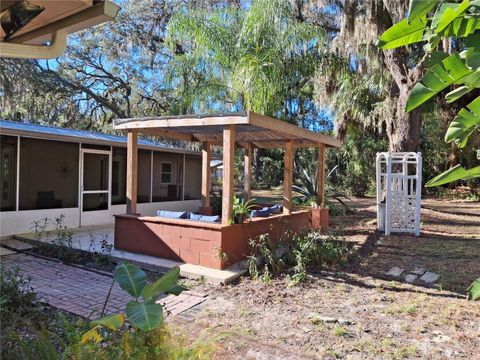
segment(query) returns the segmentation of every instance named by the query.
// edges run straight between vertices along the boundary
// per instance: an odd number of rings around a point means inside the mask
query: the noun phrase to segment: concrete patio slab
[[[30,243],[18,240],[14,238],[10,238],[8,239],[4,239],[0,241],[0,244],[13,250],[28,250],[34,248],[35,246]]]
[[[4,247],[0,247],[0,256],[5,256],[9,255],[16,254],[16,252],[11,250]]]

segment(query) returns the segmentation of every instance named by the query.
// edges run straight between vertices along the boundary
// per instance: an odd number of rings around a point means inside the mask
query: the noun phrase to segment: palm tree
[[[197,107],[228,110],[244,109],[271,115],[281,112],[288,97],[296,95],[303,86],[310,81],[318,63],[318,47],[322,45],[323,31],[308,23],[298,21],[295,17],[290,2],[279,0],[254,0],[249,7],[232,6],[214,11],[188,9],[178,13],[169,23],[168,32],[171,43],[180,44],[187,50],[184,55],[176,57],[170,67],[172,75],[169,79],[183,79],[178,84],[179,96],[186,96],[186,107],[193,109]]]

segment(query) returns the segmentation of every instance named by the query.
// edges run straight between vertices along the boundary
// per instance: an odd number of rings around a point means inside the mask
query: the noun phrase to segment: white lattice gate
[[[409,152],[384,152],[377,153],[376,164],[377,202],[377,219],[378,229],[388,235],[392,232],[402,232],[413,233],[418,237],[420,233],[421,182],[422,164],[422,158],[421,153]]]

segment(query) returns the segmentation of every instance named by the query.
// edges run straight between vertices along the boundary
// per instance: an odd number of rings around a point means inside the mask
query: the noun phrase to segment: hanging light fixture
[[[27,0],[23,0],[15,3],[7,9],[0,19],[1,26],[5,33],[3,40],[6,41],[18,31],[25,26],[45,9],[45,7],[35,4]]]

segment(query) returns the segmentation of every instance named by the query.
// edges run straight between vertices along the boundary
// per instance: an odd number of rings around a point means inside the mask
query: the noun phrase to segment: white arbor
[[[422,157],[420,152],[383,152],[377,154],[376,160],[377,210],[377,226],[380,231],[384,231],[387,236],[392,232],[414,233],[418,237],[420,233],[421,182],[422,166]]]

